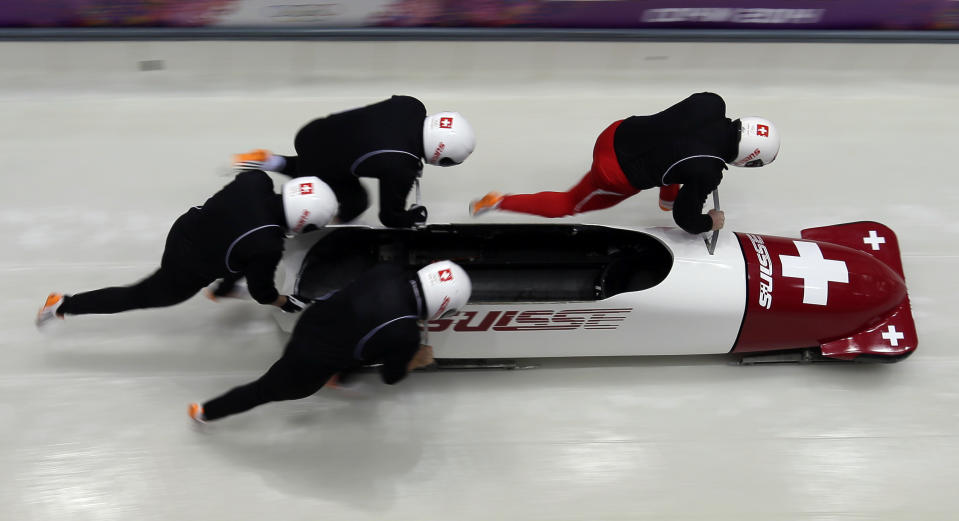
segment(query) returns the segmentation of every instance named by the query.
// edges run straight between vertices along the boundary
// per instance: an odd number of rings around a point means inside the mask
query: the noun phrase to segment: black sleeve
[[[379,370],[384,383],[392,385],[404,379],[407,375],[407,366],[419,349],[420,341],[419,331],[414,321],[408,320],[402,320],[395,324],[387,327],[377,333],[369,342],[380,345],[369,346],[370,350],[382,352],[382,365]]]
[[[276,268],[280,261],[282,255],[282,251],[262,253],[252,258],[244,270],[250,294],[259,304],[271,304],[278,298],[279,294],[275,287],[274,281]]]
[[[230,273],[222,279],[213,292],[213,295],[217,297],[223,297],[229,294],[234,289],[237,282],[246,275],[242,273]]]
[[[414,215],[405,208],[408,194],[414,183],[415,173],[412,177],[398,173],[394,176],[380,180],[379,190],[380,194],[380,207],[379,216],[381,223],[388,227],[401,228],[408,228],[414,225]]]
[[[397,154],[381,154],[368,159],[358,170],[358,174],[367,177],[376,177],[379,181],[379,219],[385,226],[401,228],[412,227],[414,223],[414,215],[407,211],[407,198],[420,172],[421,165],[419,161],[409,156]]]
[[[407,366],[417,351],[415,350],[406,357],[400,356],[399,350],[389,351],[384,359],[384,363],[380,368],[380,373],[382,381],[386,384],[393,385],[405,379],[408,373]]]
[[[683,179],[682,186],[677,196],[673,209],[673,217],[678,226],[688,233],[695,234],[703,233],[712,229],[712,219],[707,214],[703,214],[703,208],[709,194],[717,188],[722,178],[722,171],[710,163],[707,168],[697,168],[698,171],[682,172],[686,175],[676,176]]]

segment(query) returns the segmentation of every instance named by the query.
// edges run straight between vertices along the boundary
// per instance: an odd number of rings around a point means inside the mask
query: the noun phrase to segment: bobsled
[[[721,231],[711,254],[702,237],[669,227],[635,229],[585,224],[444,224],[412,229],[390,229],[359,226],[334,226],[292,238],[278,270],[279,291],[317,300],[337,290],[377,263],[395,263],[415,270],[437,259],[451,259],[463,266],[472,279],[473,291],[469,304],[454,316],[424,325],[437,359],[485,360],[560,357],[733,354],[743,361],[855,360],[892,362],[905,358],[916,349],[918,341],[907,292],[897,238],[891,229],[877,222],[857,222],[801,230],[800,238]],[[277,314],[281,327],[290,332],[295,316]]]

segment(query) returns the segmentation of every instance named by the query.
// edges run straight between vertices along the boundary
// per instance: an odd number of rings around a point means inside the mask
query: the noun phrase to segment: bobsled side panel
[[[438,358],[516,358],[706,354],[727,353],[735,341],[743,315],[745,292],[743,256],[733,234],[721,234],[715,256],[708,256],[701,237],[667,230],[644,230],[661,239],[675,255],[673,266],[665,280],[650,288],[616,294],[600,300],[532,303],[518,302],[475,302],[468,304],[457,316],[429,323],[429,340]]]

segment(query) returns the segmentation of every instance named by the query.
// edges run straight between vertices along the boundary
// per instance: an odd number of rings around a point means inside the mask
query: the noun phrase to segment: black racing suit
[[[280,196],[274,192],[272,179],[263,171],[249,171],[240,174],[201,206],[193,207],[175,221],[168,234],[160,268],[147,278],[132,286],[107,288],[66,296],[59,310],[62,314],[110,314],[129,310],[169,306],[185,301],[218,278],[234,281],[245,276],[251,296],[262,305],[274,302],[279,296],[274,284],[274,272],[283,252],[286,227]]]
[[[406,199],[415,181],[422,172],[423,142],[423,127],[427,110],[418,99],[407,96],[393,96],[387,100],[314,120],[298,131],[294,143],[298,156],[285,156],[286,164],[281,173],[292,177],[317,176],[331,187],[339,201],[339,221],[346,222],[353,220],[369,207],[368,194],[360,182],[359,176],[379,179],[380,221],[387,227],[409,227],[414,225],[418,214],[406,209]]]
[[[380,370],[382,381],[392,385],[407,376],[407,366],[420,347],[420,329],[417,322],[425,313],[418,281],[414,275],[395,265],[381,264],[370,269],[344,288],[325,300],[316,302],[302,313],[281,358],[258,380],[235,388],[203,405],[205,419],[212,420],[239,413],[269,402],[304,398],[315,393],[335,374],[373,363],[382,363]]]
[[[625,119],[616,130],[614,137],[614,149],[622,170],[633,187],[641,190],[673,184],[682,184],[673,208],[674,219],[679,226],[689,233],[702,233],[712,229],[712,219],[702,211],[707,195],[718,187],[727,163],[733,161],[738,153],[740,120],[733,121],[725,116],[725,102],[719,95],[707,92],[695,94],[659,113],[647,116],[633,116]]]

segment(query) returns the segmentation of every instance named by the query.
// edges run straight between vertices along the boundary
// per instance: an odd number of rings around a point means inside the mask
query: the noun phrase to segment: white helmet
[[[309,176],[296,178],[285,183],[282,188],[282,197],[287,227],[292,233],[301,233],[315,227],[322,227],[328,224],[335,216],[338,210],[338,202],[331,188],[317,177]]]
[[[472,289],[471,281],[465,270],[458,265],[448,260],[444,260],[432,263],[421,269],[417,273],[423,293],[426,309],[426,320],[432,320],[453,315],[468,302]]]
[[[476,142],[474,130],[464,116],[457,112],[441,112],[428,116],[425,120],[423,130],[424,156],[427,164],[442,166],[452,166],[462,163],[473,152]]]
[[[780,147],[780,135],[772,122],[763,118],[750,116],[741,118],[741,131],[737,158],[731,164],[741,167],[757,167],[767,165],[774,161],[778,154]]]

